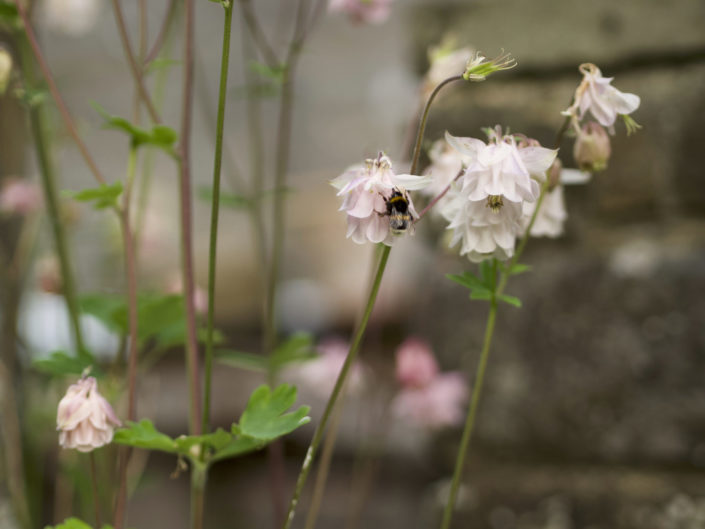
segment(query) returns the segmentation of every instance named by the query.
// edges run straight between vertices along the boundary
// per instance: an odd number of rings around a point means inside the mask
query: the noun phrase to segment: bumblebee
[[[389,224],[391,232],[396,235],[404,234],[413,224],[414,218],[410,210],[409,198],[406,191],[402,191],[397,188],[394,188],[390,197],[385,199],[387,211],[386,215],[389,216]]]

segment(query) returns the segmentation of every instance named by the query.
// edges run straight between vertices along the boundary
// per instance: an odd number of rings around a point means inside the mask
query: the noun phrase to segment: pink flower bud
[[[438,365],[433,355],[432,351],[426,342],[415,338],[410,338],[401,344],[396,353],[396,378],[404,387],[422,387],[426,386],[437,377],[439,370]]]
[[[112,442],[114,428],[121,425],[111,406],[100,394],[97,389],[97,383],[95,377],[85,377],[69,387],[66,394],[59,403],[57,414],[57,431],[59,431],[59,443],[63,448],[76,449],[81,452],[88,452]]]
[[[551,166],[548,171],[548,181],[549,191],[553,190],[557,186],[561,183],[561,173],[563,168],[563,164],[559,158],[556,158]]]
[[[579,130],[573,151],[574,157],[580,169],[584,171],[597,172],[606,169],[611,152],[610,140],[607,131],[599,124],[595,122],[588,122]]]
[[[33,183],[29,181],[16,178],[9,178],[4,183],[0,192],[0,211],[11,214],[24,215],[31,214],[41,207],[42,201],[41,190]]]

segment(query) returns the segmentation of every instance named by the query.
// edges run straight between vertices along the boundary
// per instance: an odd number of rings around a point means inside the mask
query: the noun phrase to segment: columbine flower
[[[460,255],[466,255],[472,262],[479,262],[492,256],[504,261],[513,255],[516,239],[521,227],[520,223],[522,215],[522,203],[502,200],[500,195],[496,201],[480,200],[469,200],[467,191],[461,191],[455,183],[448,192],[446,202],[441,208],[441,213],[449,223],[447,229],[454,230],[450,243],[450,248],[460,244]]]
[[[349,350],[349,344],[343,340],[332,338],[320,342],[317,348],[321,355],[316,358],[306,361],[289,369],[287,375],[303,386],[309,389],[322,399],[328,399],[332,392]],[[346,385],[346,391],[352,394],[358,393],[364,386],[364,369],[357,361],[351,367]]]
[[[503,53],[498,57],[489,60],[478,51],[467,62],[465,71],[463,78],[469,81],[484,81],[488,76],[497,71],[510,69],[516,66],[516,60],[508,53]]]
[[[396,352],[396,378],[404,387],[423,387],[430,383],[437,377],[439,370],[437,363],[431,349],[427,343],[421,340],[414,338],[409,338],[399,346]]]
[[[455,137],[446,132],[446,139],[451,146],[468,158],[469,162],[462,178],[462,190],[467,192],[469,200],[475,201],[487,199],[500,200],[492,197],[502,197],[508,201],[517,202],[524,200],[533,201],[537,199],[540,191],[538,183],[534,179],[543,180],[546,171],[552,164],[557,151],[538,146],[529,146],[519,149],[512,135],[502,135],[499,129],[489,131],[490,140],[488,144],[474,138]]]
[[[574,158],[581,170],[592,172],[598,172],[606,169],[611,152],[610,138],[604,128],[597,123],[590,121],[578,129],[577,136],[573,149]]]
[[[429,346],[420,340],[412,338],[404,342],[399,348],[396,355],[397,362],[396,371],[397,377],[402,387],[391,403],[392,412],[396,417],[410,422],[419,427],[426,427],[432,429],[456,425],[462,422],[464,406],[468,396],[467,386],[462,375],[457,372],[439,373],[437,364]]]
[[[564,223],[567,218],[567,214],[564,201],[563,188],[561,185],[557,185],[553,190],[547,191],[543,199],[542,203],[531,230],[530,235],[536,237],[546,236],[553,238],[563,235]],[[527,228],[535,210],[536,203],[523,202],[523,207],[522,232]]]
[[[392,0],[330,0],[329,6],[329,10],[337,12],[342,12],[348,15],[353,22],[379,24],[385,22],[389,16],[391,9]]]
[[[0,95],[4,94],[10,81],[11,77],[13,63],[11,54],[4,48],[0,47]]]
[[[57,429],[60,433],[59,438],[59,443],[63,448],[76,449],[82,452],[89,452],[111,442],[113,435],[114,428],[121,425],[111,406],[98,392],[95,377],[85,377],[69,387],[66,394],[61,400],[58,406],[57,417]]]
[[[0,212],[9,214],[26,215],[34,212],[42,206],[42,198],[41,191],[35,183],[26,180],[15,178],[9,178],[5,180],[0,191]]]
[[[429,152],[429,156],[431,163],[424,173],[432,179],[432,183],[422,190],[422,194],[428,196],[435,196],[444,191],[449,184],[457,178],[466,165],[470,162],[470,158],[462,154],[457,150],[453,148],[444,140],[438,140],[432,146]]]
[[[431,181],[429,177],[409,175],[396,175],[392,170],[392,163],[386,155],[379,153],[378,158],[366,160],[364,165],[358,165],[348,168],[344,173],[330,183],[339,190],[338,195],[343,197],[343,203],[340,210],[347,213],[348,226],[347,235],[359,244],[369,241],[375,243],[383,243],[391,246],[393,238],[389,228],[389,219],[385,199],[389,198],[394,189],[405,190],[421,189]],[[409,198],[409,211],[416,219],[418,216]]]
[[[79,37],[89,32],[96,23],[99,12],[100,3],[96,0],[45,0],[43,6],[45,11],[44,16],[48,25],[53,29],[74,37]]]
[[[580,64],[579,70],[583,75],[583,79],[576,91],[573,104],[563,114],[575,116],[581,121],[585,114],[588,110],[600,124],[613,130],[613,126],[618,115],[625,117],[636,110],[641,102],[639,96],[629,93],[623,93],[611,85],[613,78],[605,78],[597,66],[590,63]],[[628,125],[628,131],[631,127],[638,128],[637,124],[630,118],[624,120]]]

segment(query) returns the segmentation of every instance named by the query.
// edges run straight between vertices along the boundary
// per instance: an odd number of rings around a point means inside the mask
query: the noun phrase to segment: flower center
[[[487,198],[487,202],[486,207],[489,207],[493,213],[498,213],[503,206],[503,202],[502,195],[489,195]]]

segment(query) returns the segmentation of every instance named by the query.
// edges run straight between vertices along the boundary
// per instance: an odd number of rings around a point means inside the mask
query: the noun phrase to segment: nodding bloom
[[[364,164],[349,167],[344,173],[330,183],[339,190],[337,194],[344,198],[340,210],[346,212],[348,223],[347,237],[352,238],[354,242],[361,244],[367,241],[392,245],[393,237],[390,227],[390,221],[386,202],[395,190],[405,191],[419,189],[427,185],[431,180],[428,176],[398,175],[393,172],[391,162],[385,154],[379,153],[376,159],[367,159]],[[409,197],[408,209],[413,218],[419,218]]]
[[[394,398],[391,404],[392,413],[398,418],[409,422],[418,427],[434,429],[457,425],[463,422],[464,407],[468,397],[468,388],[463,376],[458,372],[440,373],[431,349],[425,342],[412,338],[404,342],[399,348],[396,355],[397,363],[396,369],[397,379],[401,385],[400,391]]]
[[[583,75],[583,79],[575,93],[573,104],[563,114],[573,116],[578,120],[582,120],[588,111],[602,126],[607,127],[612,133],[614,124],[618,116],[624,116],[629,131],[639,127],[631,118],[626,118],[627,115],[635,111],[640,105],[640,97],[634,94],[621,92],[610,84],[614,78],[605,78],[598,67],[591,63],[580,64],[579,70]]]
[[[42,205],[42,198],[41,191],[35,183],[24,179],[14,178],[9,178],[5,180],[0,191],[0,213],[14,214],[19,215],[28,215],[38,210]]]
[[[391,10],[391,5],[393,0],[330,0],[329,5],[329,11],[340,12],[347,14],[352,21],[356,23],[362,23],[379,24],[385,22],[389,17]]]
[[[311,360],[308,360],[289,369],[288,375],[302,385],[308,388],[322,399],[328,399],[333,391],[336,381],[346,359],[349,349],[349,343],[336,338],[329,338],[320,342],[317,348],[321,355]],[[357,394],[364,386],[364,369],[358,361],[351,366],[345,390],[350,394]]]
[[[74,449],[83,452],[89,452],[111,442],[113,437],[114,428],[121,425],[111,406],[98,392],[96,379],[92,377],[85,377],[69,387],[65,395],[59,403],[57,414],[57,429],[59,433],[59,443],[63,448]]]
[[[573,149],[574,158],[581,170],[592,172],[598,172],[606,169],[611,153],[611,142],[608,134],[602,126],[595,122],[590,121],[577,130],[577,137]]]
[[[446,132],[446,139],[449,144],[468,160],[467,167],[461,179],[461,189],[468,194],[467,198],[474,201],[502,197],[510,202],[534,201],[538,198],[540,191],[539,186],[535,179],[543,180],[558,151],[534,145],[519,148],[514,135],[502,135],[500,127],[488,131],[489,140],[487,144],[478,139],[467,137],[456,137]]]

